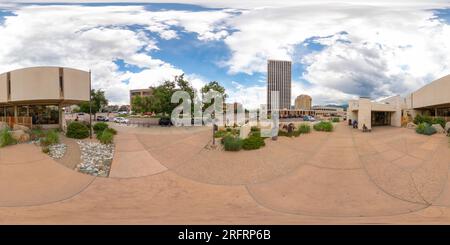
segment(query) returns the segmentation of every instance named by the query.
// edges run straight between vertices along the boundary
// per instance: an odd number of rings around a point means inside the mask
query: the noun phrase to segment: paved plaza
[[[335,125],[335,132],[315,132],[295,138],[279,137],[277,141],[266,139],[266,147],[251,151],[227,152],[205,148],[211,137],[211,128],[138,128],[115,126],[119,133],[115,138],[116,148],[109,178],[94,177],[77,172],[41,153],[39,148],[30,143],[0,148],[0,223],[21,223],[104,224],[116,223],[133,224],[139,223],[160,224],[249,224],[396,223],[450,223],[450,183],[448,178],[450,159],[449,139],[443,135],[426,136],[417,134],[411,129],[388,127],[377,127],[370,133],[363,133],[342,123]]]

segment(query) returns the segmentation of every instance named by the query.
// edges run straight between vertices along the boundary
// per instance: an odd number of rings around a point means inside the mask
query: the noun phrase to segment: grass
[[[9,130],[10,129],[5,128],[0,131],[0,147],[4,147],[10,145],[16,144],[17,143],[15,139],[12,136]]]
[[[322,121],[318,123],[313,126],[313,128],[317,131],[322,131],[329,132],[333,131],[333,126],[331,122],[323,121]]]
[[[229,135],[226,135],[222,140],[224,147],[225,151],[238,151],[242,149],[243,141],[243,140],[238,137]]]

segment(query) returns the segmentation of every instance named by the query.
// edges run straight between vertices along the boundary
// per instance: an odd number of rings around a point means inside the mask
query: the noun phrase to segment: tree
[[[149,109],[157,113],[161,113],[164,115],[169,115],[176,106],[176,105],[171,103],[171,98],[173,94],[176,90],[175,89],[175,83],[172,81],[165,81],[163,84],[153,88],[153,92],[151,97],[150,95],[148,102],[149,102]]]
[[[203,86],[201,90],[202,98],[204,97],[206,93],[207,93],[210,91],[215,91],[219,93],[219,94],[223,96],[223,101],[225,102],[227,95],[225,91],[225,88],[222,86],[216,81],[212,81],[207,84]],[[210,103],[204,103],[203,107],[203,111],[204,110],[210,106],[215,102],[211,101]]]
[[[91,92],[91,101],[92,105],[91,110],[90,109],[90,102],[83,102],[79,104],[80,110],[80,112],[89,113],[90,113],[90,111],[94,114],[94,121],[96,118],[96,113],[98,112],[104,107],[108,105],[108,101],[105,96],[105,92],[99,89],[99,90],[92,89]]]

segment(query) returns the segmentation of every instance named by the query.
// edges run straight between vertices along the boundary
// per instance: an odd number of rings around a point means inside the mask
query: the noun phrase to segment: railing
[[[10,128],[13,128],[15,124],[17,124],[29,127],[30,128],[32,128],[32,117],[0,117],[0,122],[4,122],[7,123]]]

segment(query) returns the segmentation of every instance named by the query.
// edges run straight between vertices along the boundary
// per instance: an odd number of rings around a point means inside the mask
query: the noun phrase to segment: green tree
[[[224,103],[227,97],[227,95],[224,87],[219,84],[220,83],[216,81],[212,81],[207,84],[203,86],[201,90],[202,98],[204,97],[206,93],[207,93],[210,91],[215,91],[222,95]],[[203,111],[204,110],[210,106],[215,102],[213,101],[209,102],[211,103],[204,103],[203,107]]]
[[[79,104],[80,112],[88,113],[91,111],[94,115],[94,120],[95,118],[95,114],[101,110],[104,107],[108,105],[108,101],[105,96],[105,92],[99,89],[99,90],[92,89],[91,92],[91,101],[92,105],[90,105],[90,102],[83,102]],[[92,106],[92,107],[90,111],[90,106]]]
[[[149,97],[149,109],[157,113],[161,113],[164,115],[169,115],[176,106],[176,105],[171,103],[171,98],[173,94],[175,91],[175,83],[172,81],[165,81],[163,84],[153,88],[153,93],[151,97]]]

